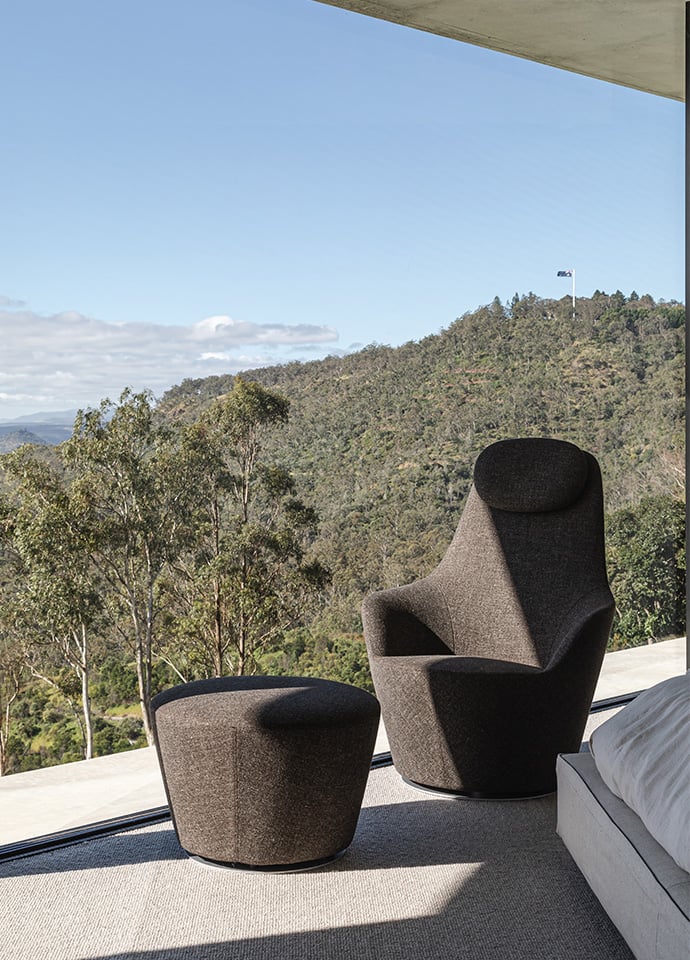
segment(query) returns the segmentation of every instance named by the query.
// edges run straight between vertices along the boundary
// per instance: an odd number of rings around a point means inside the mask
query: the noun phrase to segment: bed
[[[637,960],[686,960],[690,955],[690,672],[652,687],[595,730],[590,741],[590,751],[559,756],[557,763],[558,799],[558,833],[602,905],[623,936]]]

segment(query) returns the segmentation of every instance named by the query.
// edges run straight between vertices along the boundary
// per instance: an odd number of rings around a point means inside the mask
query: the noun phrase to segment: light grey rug
[[[514,802],[456,801],[434,798],[403,783],[391,767],[372,771],[356,837],[345,857],[322,870],[296,874],[270,875],[220,870],[194,863],[181,852],[169,822],[4,864],[0,869],[0,957],[5,960],[245,960],[363,960],[413,960],[417,958],[485,960],[632,960],[632,955],[599,906],[555,832],[555,799]]]

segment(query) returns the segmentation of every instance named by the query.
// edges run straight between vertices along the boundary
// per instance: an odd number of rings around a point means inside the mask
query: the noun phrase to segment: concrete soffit
[[[326,4],[556,67],[676,100],[685,100],[685,0],[370,0],[318,0]]]

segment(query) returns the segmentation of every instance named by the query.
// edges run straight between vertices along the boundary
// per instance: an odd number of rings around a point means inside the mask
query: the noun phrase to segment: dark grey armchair
[[[438,567],[425,580],[368,595],[363,606],[364,631],[376,693],[379,699],[395,766],[404,778],[418,785],[478,797],[520,797],[554,791],[556,754],[578,751],[611,627],[614,607],[605,568],[601,474],[595,458],[572,444],[550,438],[505,439],[486,448],[476,461],[473,485],[453,541]]]

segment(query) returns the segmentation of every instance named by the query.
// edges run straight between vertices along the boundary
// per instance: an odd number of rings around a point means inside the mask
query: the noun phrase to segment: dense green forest
[[[370,687],[359,613],[362,597],[372,589],[408,582],[429,572],[440,558],[458,522],[478,452],[498,438],[542,435],[569,439],[598,456],[605,482],[609,574],[618,605],[611,650],[684,632],[684,307],[645,296],[598,293],[578,302],[574,319],[570,299],[544,300],[531,294],[465,314],[440,333],[396,348],[374,344],[350,355],[180,383],[155,404],[145,395],[124,394],[120,401],[79,415],[72,439],[56,448],[25,447],[2,457],[0,576],[0,771],[10,772],[151,742],[145,703],[153,691],[181,679],[241,670],[326,676]]]
[[[317,553],[333,573],[328,602],[320,621],[328,632],[358,632],[360,598],[371,588],[405,583],[429,571],[438,561],[454,532],[471,479],[474,460],[487,443],[509,436],[551,435],[575,442],[598,457],[603,469],[607,513],[614,526],[623,522],[619,511],[639,508],[644,498],[656,497],[676,532],[684,514],[684,306],[619,293],[578,300],[577,318],[573,319],[570,299],[544,300],[530,294],[503,305],[498,301],[456,320],[446,331],[396,348],[373,345],[354,355],[251,371],[243,375],[282,392],[292,401],[288,426],[271,438],[270,455],[288,464],[304,497],[316,506],[322,520]],[[213,397],[229,389],[233,378],[185,381],[164,396],[159,407],[171,418],[190,419]],[[670,624],[656,631],[655,638],[674,631]],[[618,555],[609,550],[609,565],[615,567]],[[617,646],[634,638],[618,635]]]

